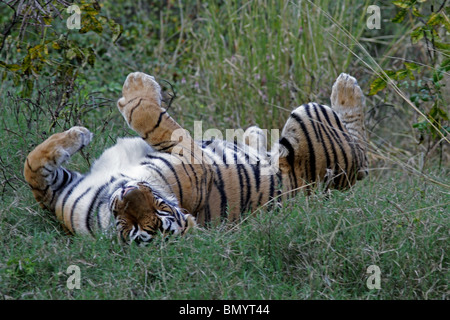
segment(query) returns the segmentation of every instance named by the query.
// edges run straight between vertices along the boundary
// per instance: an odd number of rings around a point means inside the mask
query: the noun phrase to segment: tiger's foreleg
[[[92,135],[89,130],[83,127],[74,127],[64,132],[54,134],[38,146],[28,155],[24,164],[24,176],[32,190],[34,196],[38,203],[44,208],[54,211],[55,205],[59,195],[67,185],[81,176],[80,173],[71,171],[66,169],[61,166],[63,162],[71,157],[75,153],[88,144],[92,140]]]

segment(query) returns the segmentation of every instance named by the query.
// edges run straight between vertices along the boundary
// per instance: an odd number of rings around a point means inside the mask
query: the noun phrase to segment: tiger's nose
[[[136,189],[138,188],[134,186],[130,186],[125,188],[122,190],[122,197],[126,195],[126,194],[132,190]]]

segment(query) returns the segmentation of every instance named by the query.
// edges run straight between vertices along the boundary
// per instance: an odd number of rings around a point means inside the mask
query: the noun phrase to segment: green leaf
[[[389,78],[393,78],[395,79],[397,71],[391,70],[386,70],[384,71]]]
[[[98,15],[100,10],[95,8],[92,4],[83,4],[80,9],[82,12],[82,13],[86,14],[90,16],[93,16]]]
[[[109,19],[108,22],[110,28],[112,32],[112,39],[113,43],[117,43],[116,42],[120,37],[123,31],[123,26],[120,24],[111,19]]]
[[[412,43],[415,44],[424,37],[423,27],[417,27],[412,31],[410,36],[411,38]]]
[[[407,69],[401,69],[397,71],[395,75],[395,79],[398,80],[402,80],[408,75],[412,72]]]
[[[0,62],[0,68],[4,68],[9,70],[10,71],[15,72],[21,70],[21,65],[15,64],[7,64],[1,61]]]
[[[450,133],[450,126],[443,126],[441,130],[441,133],[445,136]]]
[[[72,48],[70,49],[66,52],[66,58],[70,60],[74,59],[77,55],[76,50]]]
[[[396,15],[391,21],[394,23],[399,23],[403,21],[407,13],[407,10],[402,10],[404,9],[400,10],[399,10]]]
[[[425,131],[427,128],[427,122],[425,121],[421,122],[419,122],[412,125],[412,127],[418,129],[420,131]]]
[[[446,58],[446,60],[445,58],[441,64],[440,68],[445,71],[450,71],[450,58]]]
[[[393,1],[392,3],[396,6],[403,9],[407,9],[411,7],[412,5],[413,4],[409,1],[402,0],[398,1]]]
[[[412,12],[413,15],[417,17],[424,17],[424,15],[423,15],[419,12],[418,8],[414,6]]]
[[[370,85],[370,88],[369,95],[374,95],[378,93],[378,92],[382,90],[386,87],[387,83],[383,78],[379,77],[380,78],[376,78]]]
[[[83,19],[82,20],[82,27],[79,31],[81,34],[86,33],[89,31],[93,31],[98,34],[101,34],[103,31],[103,27],[101,23],[97,18],[92,15],[93,16],[87,16]]]
[[[53,41],[52,44],[52,48],[56,50],[62,49],[61,48],[61,47],[59,43],[57,42],[59,41]]]
[[[22,97],[30,97],[32,93],[34,86],[34,82],[32,79],[28,79],[26,80],[25,81],[24,86],[20,94],[21,94]]]
[[[21,66],[17,64],[10,64],[6,65],[6,68],[11,71],[14,72],[21,70]]]
[[[443,50],[450,50],[450,43],[444,43],[436,41],[434,43],[436,47],[437,48]]]
[[[407,69],[411,71],[414,71],[419,69],[421,67],[415,63],[411,62],[404,62],[404,64],[406,68]]]
[[[85,63],[86,61],[89,65],[93,67],[94,66],[96,57],[95,54],[94,50],[92,48],[88,48],[84,50],[84,54],[86,58],[85,59]]]
[[[443,75],[442,71],[438,70],[434,70],[436,71],[433,74],[433,81],[434,83],[438,83],[441,79],[442,81]]]
[[[449,120],[448,114],[441,108],[438,108],[438,112],[441,118],[446,121],[450,121]]]
[[[427,24],[433,26],[441,23],[445,20],[443,16],[439,13],[433,13],[430,17],[428,21],[427,20]]]

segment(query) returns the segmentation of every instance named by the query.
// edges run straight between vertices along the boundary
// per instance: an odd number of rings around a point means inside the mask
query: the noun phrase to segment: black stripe
[[[276,175],[278,179],[277,199],[278,204],[280,201],[281,203],[282,198],[281,196],[283,188],[282,174],[280,169],[279,171],[278,169],[278,173],[277,171]],[[287,194],[288,196],[293,194],[292,192]]]
[[[243,189],[242,191],[243,185],[243,179],[241,174],[240,165],[236,164],[235,165],[235,170],[233,170],[237,173],[239,180],[239,191],[240,189],[239,196],[240,201],[239,204],[239,208],[242,213],[243,204],[244,200],[243,199]]]
[[[214,180],[214,184],[217,188],[219,192],[220,196],[221,203],[220,204],[220,211],[221,209],[220,215],[222,219],[226,218],[226,212],[227,200],[226,193],[224,189],[224,183],[221,172],[221,167],[217,166],[215,166],[214,165],[217,178],[215,179]]]
[[[107,209],[109,212],[109,203],[111,195],[110,193],[106,200],[104,201],[99,201],[94,211],[95,212],[97,212],[96,216],[97,220],[97,223],[99,230],[102,230],[102,227],[100,219],[100,207],[102,204],[106,204],[107,205]],[[113,176],[112,176],[108,184],[109,185],[114,184],[117,179]],[[117,190],[117,188],[113,189],[116,190]],[[125,184],[124,182],[123,186]],[[111,211],[110,213],[112,213]]]
[[[328,169],[332,170],[332,175],[334,176],[337,171],[338,158],[337,155],[333,140],[328,131],[327,126],[325,126],[322,119],[320,115],[324,115],[323,110],[319,110],[321,111],[319,114],[318,109],[317,107],[315,110],[316,115],[319,120],[321,130],[326,136],[327,140],[329,143],[333,157],[333,162],[334,164],[332,168],[331,165],[331,161],[330,159],[330,164],[326,165],[328,166],[327,170]]]
[[[251,166],[253,173],[255,181],[256,187],[256,192],[258,192],[260,191],[261,179],[260,162],[260,160],[257,161],[259,162],[255,165],[251,165]]]
[[[321,144],[322,146],[326,161],[326,168],[329,168],[330,164],[330,157],[324,141],[323,138],[320,128],[319,129],[318,119],[313,119],[310,110],[310,104],[306,109],[307,114],[310,119],[312,127],[313,127],[315,135],[317,139],[318,144]],[[317,115],[317,104],[312,105],[316,115]]]
[[[195,170],[195,168],[192,164],[188,164],[189,169],[190,168],[195,179],[195,185],[198,193],[197,197],[197,205],[202,203],[203,201],[204,189],[203,191],[204,186],[203,184],[203,180],[199,182],[197,174]],[[195,211],[198,208],[194,208]]]
[[[260,191],[257,202],[255,205],[257,207],[261,205],[263,193],[261,192]]]
[[[214,140],[208,140],[200,142],[202,143],[202,148],[205,148],[209,146]]]
[[[59,184],[58,187],[55,188],[54,189],[52,185],[52,190],[53,192],[52,197],[49,203],[51,205],[55,199],[55,198],[58,193],[59,196],[61,188],[64,188],[72,182],[73,178],[73,177],[77,175],[77,173],[74,173],[62,167],[58,168],[63,171],[63,175],[62,180]],[[59,177],[59,170],[57,170],[55,175]]]
[[[60,170],[56,170],[54,173],[54,175],[51,183],[50,184],[51,186],[52,184],[52,186],[56,184],[59,177],[58,171]]]
[[[225,166],[228,167],[229,164],[227,162],[227,147],[225,147],[221,150],[222,156],[222,161]],[[217,153],[214,151],[213,151],[213,152]]]
[[[183,190],[177,173],[175,169],[169,161],[161,157],[150,155],[146,155],[146,158],[153,159],[158,159],[162,161],[172,171],[177,183],[179,191],[180,198],[179,200],[181,205],[183,202]]]
[[[99,188],[98,188],[94,195],[93,195],[91,203],[89,207],[88,212],[86,219],[86,227],[91,235],[93,235],[93,231],[91,227],[91,222],[92,214],[96,212],[94,210],[93,212],[94,204],[97,203],[98,203],[97,208],[97,210],[101,202],[99,198],[100,193],[107,187],[111,184],[108,182],[104,184]]]
[[[160,125],[161,124],[163,115],[167,113],[166,112],[165,110],[161,112],[160,111],[159,117],[156,124],[155,125],[152,129],[145,133],[144,137],[145,141]]]
[[[237,169],[239,173],[240,182],[241,186],[241,203],[240,211],[241,213],[248,210],[249,208],[248,209],[249,202],[251,198],[250,179],[247,171],[245,165],[241,164],[237,164]],[[245,180],[245,185],[243,183],[240,172],[243,171]],[[246,187],[247,189],[245,193],[245,198],[244,200],[243,198],[244,194],[244,189]]]
[[[274,176],[272,173],[270,176],[270,182],[269,197],[269,201],[273,199],[274,195],[274,189],[275,191],[274,182]]]
[[[139,102],[131,109],[128,117],[128,123],[131,124],[132,119],[132,115],[136,108],[140,106],[141,103],[143,98],[140,98]],[[139,97],[137,97],[133,99],[128,102],[127,104],[129,104],[138,98]]]
[[[337,163],[336,151],[332,142],[329,134],[327,130],[326,130],[319,113],[317,105],[314,109],[315,114],[318,121],[320,136],[326,155],[327,165],[327,169],[331,169],[331,160],[328,148],[326,146],[325,140],[329,142],[331,148],[331,152],[333,156],[334,162],[335,163]],[[326,137],[326,139],[324,139],[322,135],[322,132]]]
[[[306,162],[305,166],[307,170],[309,166],[310,172],[309,170],[310,176],[306,178],[310,181],[315,181],[316,177],[316,164],[314,147],[310,138],[309,133],[303,121],[297,114],[293,113],[291,113],[291,117],[299,124],[303,132],[307,142],[308,148],[308,154],[309,158],[307,164]],[[305,171],[308,172],[308,170]]]
[[[72,206],[70,213],[70,222],[73,230],[75,231],[73,225],[74,227],[73,221],[74,211],[76,206],[81,199],[82,198],[91,190],[91,187],[88,188],[88,189],[79,196],[77,197]]]
[[[348,166],[348,162],[347,155],[342,145],[344,143],[340,137],[338,132],[337,132],[335,127],[332,123],[328,115],[328,111],[334,114],[334,111],[330,109],[326,109],[324,106],[320,105],[319,106],[327,122],[328,126],[325,126],[325,129],[330,132],[330,136],[335,143],[332,143],[332,145],[337,145],[341,151],[342,157],[344,161],[344,166],[343,171],[347,171]],[[338,181],[335,187],[339,189],[342,184],[342,182],[346,178],[341,174],[343,169],[338,166],[339,162],[337,160],[335,163],[335,174],[339,175]]]
[[[172,186],[166,178],[162,172],[160,167],[159,167],[155,164],[153,162],[149,162],[145,161],[140,163],[141,166],[146,166],[146,168],[154,171],[162,178],[164,182],[170,189],[172,194],[174,194],[174,192]]]
[[[177,142],[169,141],[172,143],[170,144],[165,147],[157,149],[158,151],[163,152],[167,150],[172,148],[178,144]]]
[[[65,220],[64,215],[65,217],[65,212],[64,208],[66,203],[68,199],[71,195],[74,189],[84,180],[84,176],[81,176],[79,180],[75,182],[73,186],[68,185],[68,187],[70,187],[66,193],[63,199],[61,207],[62,213],[62,223],[65,224]],[[69,226],[65,226],[68,228],[69,228]],[[70,228],[72,228],[73,229],[71,225]]]
[[[33,173],[37,173],[38,171],[41,167],[39,167],[35,170],[33,170],[30,164],[28,157],[27,156],[26,161],[27,165],[31,172],[32,171]]]
[[[236,143],[234,143],[233,148],[234,155],[233,156],[234,164],[238,164],[238,154],[237,150],[238,150]]]
[[[181,164],[183,169],[186,174],[186,175],[189,179],[191,187],[192,186],[196,185],[195,183],[194,185],[191,174],[189,174],[183,161]],[[196,200],[196,197],[192,196],[191,201],[192,201],[191,203]],[[196,202],[195,204],[197,204]]]
[[[288,151],[288,155],[286,159],[291,168],[291,173],[289,176],[291,182],[291,186],[294,186],[293,189],[296,189],[298,186],[296,174],[295,169],[295,152],[293,148],[291,143],[284,137],[283,137],[279,140],[279,144],[285,147]]]
[[[354,169],[355,165],[355,158],[356,160],[355,153],[355,146],[353,142],[351,140],[346,130],[344,130],[339,117],[336,113],[337,112],[333,112],[336,122],[344,137],[347,142],[348,146],[350,147],[352,160],[350,163],[350,167],[349,168],[347,167],[345,171],[347,175],[348,181],[345,179],[346,184],[344,187],[348,186],[348,182],[352,183],[354,179],[355,173],[356,170]]]
[[[62,167],[59,168],[63,171],[63,175],[62,180],[59,185],[59,186],[53,189],[53,187],[52,186],[53,191],[58,191],[65,186],[71,182],[73,177],[74,173],[69,171],[66,169]],[[59,170],[57,170],[55,175],[59,177]],[[52,184],[54,184],[53,181]]]
[[[341,156],[343,158],[344,164],[344,170],[346,170],[348,165],[347,159],[345,151],[343,147],[343,142],[340,136],[335,127],[332,123],[329,117],[328,113],[334,111],[329,110],[322,106],[320,106],[323,114],[328,125],[324,127],[329,133],[331,140],[331,145],[333,146],[337,145],[339,147]],[[333,170],[334,170],[333,174],[338,176],[333,179],[334,187],[339,189],[341,185],[345,178],[342,172],[343,168],[339,167],[340,161],[337,159],[334,166]],[[335,158],[339,158],[337,152]]]

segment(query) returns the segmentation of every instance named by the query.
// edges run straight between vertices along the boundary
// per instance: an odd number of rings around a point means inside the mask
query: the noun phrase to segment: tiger
[[[245,141],[229,141],[218,139],[194,140],[189,133],[172,118],[162,104],[161,87],[153,76],[140,72],[133,72],[128,75],[123,85],[122,95],[117,102],[117,107],[128,125],[139,136],[118,138],[116,144],[106,150],[93,163],[88,174],[66,169],[63,165],[74,154],[89,144],[94,135],[85,127],[75,126],[66,131],[53,134],[28,154],[24,164],[24,176],[36,200],[42,208],[53,213],[70,234],[94,234],[113,230],[121,242],[146,245],[158,235],[184,234],[192,228],[236,221],[244,214],[268,204],[279,204],[319,183],[325,184],[327,189],[346,190],[368,174],[364,112],[365,98],[355,78],[345,73],[339,75],[332,87],[331,107],[316,103],[306,103],[294,109],[290,114],[276,143],[268,151],[266,138],[259,127],[251,126],[245,132]]]

